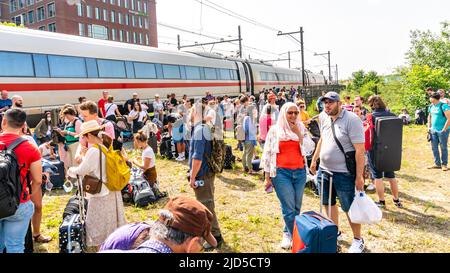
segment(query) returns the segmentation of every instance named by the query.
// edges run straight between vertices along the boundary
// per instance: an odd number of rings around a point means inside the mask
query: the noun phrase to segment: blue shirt
[[[12,105],[12,100],[10,99],[4,99],[6,100],[0,99],[0,109],[6,107],[4,106],[8,106],[11,107]]]
[[[445,111],[450,111],[450,107],[446,104],[439,102],[439,103],[435,105],[433,104],[429,106],[429,112],[431,116],[431,129],[438,131],[442,131],[447,120],[447,119],[444,115]],[[442,106],[442,111],[441,109]]]
[[[201,167],[196,177],[199,177],[208,174],[209,170],[207,163],[206,154],[211,154],[212,150],[212,141],[211,133],[207,125],[198,124],[194,127],[194,131],[190,142],[189,153],[189,166],[192,171],[192,159],[196,159],[202,161]]]
[[[252,123],[252,118],[251,118],[248,116],[247,115],[244,119],[243,125],[245,134],[245,142],[250,142],[255,146],[257,145],[256,138],[256,128],[253,122]]]

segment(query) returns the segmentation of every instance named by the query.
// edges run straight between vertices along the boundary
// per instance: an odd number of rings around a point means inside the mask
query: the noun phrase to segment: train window
[[[126,77],[125,66],[124,61],[106,60],[97,60],[98,65],[99,75],[102,78],[124,78]]]
[[[163,71],[163,75],[165,79],[179,79],[181,78],[180,69],[178,65],[162,65]]]
[[[199,67],[187,66],[185,67],[186,73],[186,78],[189,80],[200,80],[201,78],[200,68]]]
[[[156,71],[156,75],[158,79],[163,79],[163,72],[162,65],[160,64],[155,64]]]
[[[51,77],[59,77],[80,78],[86,78],[87,74],[85,62],[85,58],[74,57],[49,55],[48,58],[50,69],[50,73]]]
[[[220,77],[221,80],[231,80],[231,76],[230,71],[229,69],[219,69]]]
[[[267,80],[266,73],[267,72],[260,72],[260,77],[262,81],[266,81]]]
[[[283,74],[277,74],[279,80],[281,81],[285,81],[285,75]]]
[[[217,80],[217,76],[216,69],[214,68],[204,68],[205,75],[205,79],[208,80]]]
[[[98,78],[99,75],[98,72],[97,62],[96,59],[90,58],[86,58],[86,64],[88,76],[88,78]]]
[[[136,78],[148,78],[152,79],[156,78],[156,72],[155,65],[150,63],[142,63],[134,62],[134,65]]]
[[[33,58],[35,70],[36,77],[50,77],[49,70],[47,55],[41,54],[33,54]]]
[[[186,75],[186,71],[185,66],[180,66],[181,78],[182,79],[186,80],[187,79]]]
[[[21,76],[30,77],[34,76],[33,64],[31,54],[17,53],[4,52],[0,52],[0,76],[15,76],[19,77]]]
[[[238,75],[236,70],[230,70],[231,75],[233,80],[238,80]]]
[[[126,70],[127,78],[135,78],[135,74],[134,67],[132,62],[127,61],[126,60],[125,65]]]

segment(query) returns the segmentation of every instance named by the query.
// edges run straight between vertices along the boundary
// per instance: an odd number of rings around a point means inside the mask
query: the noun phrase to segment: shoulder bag
[[[344,155],[347,169],[351,175],[356,176],[356,161],[355,157],[356,153],[355,151],[345,152],[342,145],[341,144],[337,137],[336,138],[334,123],[332,119],[331,122],[331,127],[334,139],[339,148]]]
[[[95,177],[90,175],[85,175],[82,180],[83,190],[88,193],[93,194],[98,194],[101,190],[103,182],[102,179],[102,152],[98,146],[99,150],[99,154],[100,160],[99,158],[100,164],[100,178]]]

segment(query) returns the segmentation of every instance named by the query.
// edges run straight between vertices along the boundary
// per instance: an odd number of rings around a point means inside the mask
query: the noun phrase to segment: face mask
[[[47,120],[49,122],[51,122],[51,117],[48,117]]]

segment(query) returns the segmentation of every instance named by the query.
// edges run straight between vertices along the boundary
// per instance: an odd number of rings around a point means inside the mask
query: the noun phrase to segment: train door
[[[247,62],[248,63],[244,63],[244,67],[248,68],[247,69],[248,80],[247,83],[247,93],[251,93],[249,94],[254,95],[254,81],[252,69],[251,65]]]
[[[243,66],[241,62],[235,62],[238,71],[239,89],[239,93],[242,93],[246,91],[244,91],[244,87],[246,84],[245,78],[246,79],[244,70]]]
[[[247,68],[245,63],[239,62],[237,62],[238,68],[239,66],[240,88],[240,92],[245,94],[249,94],[250,90],[249,81],[248,68]]]

